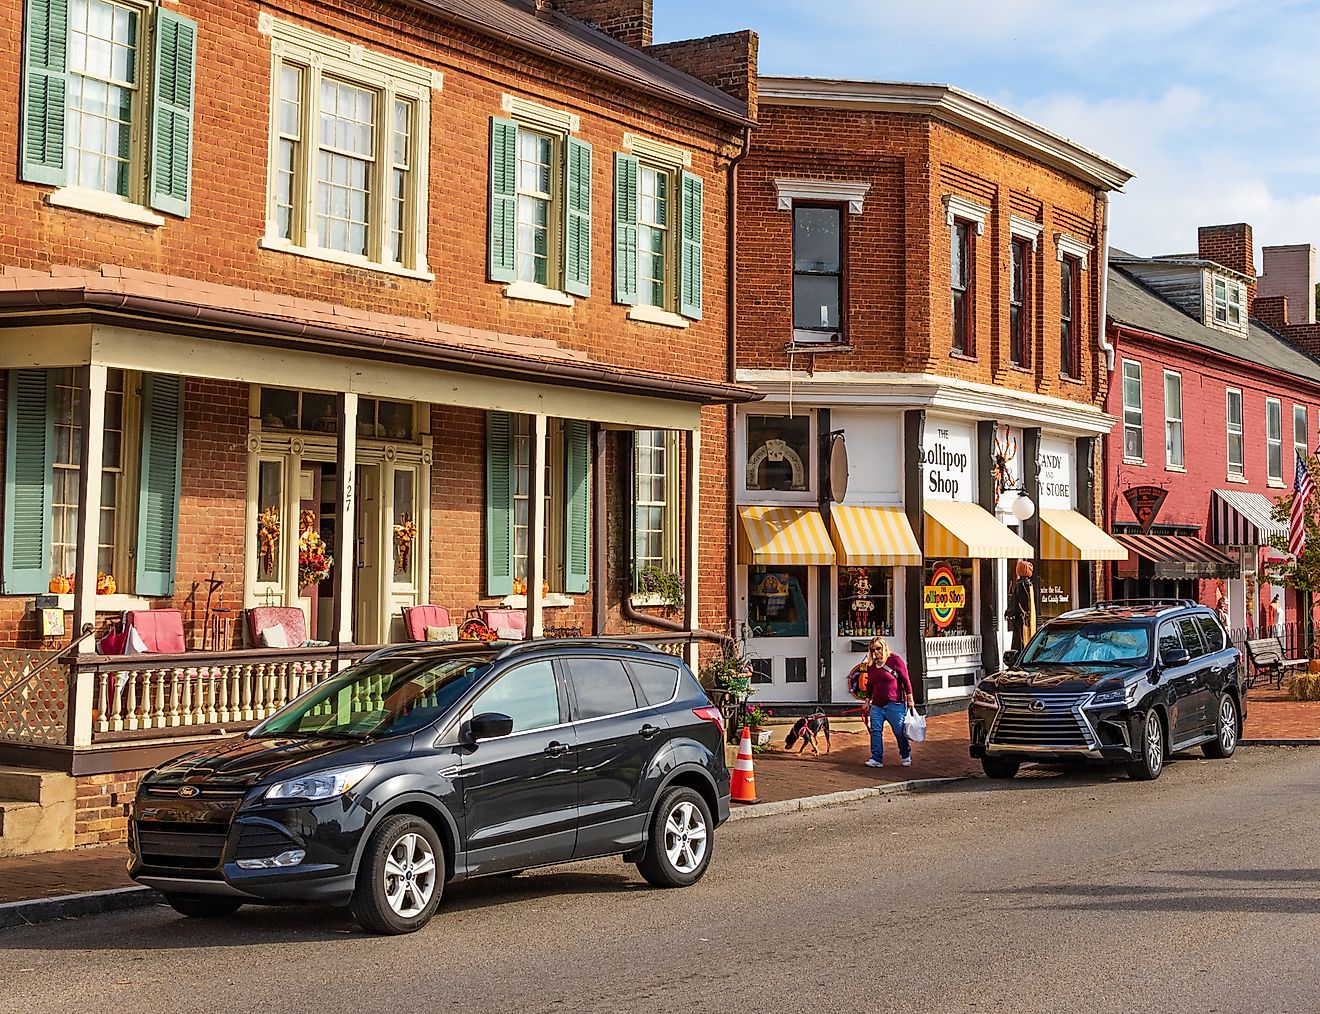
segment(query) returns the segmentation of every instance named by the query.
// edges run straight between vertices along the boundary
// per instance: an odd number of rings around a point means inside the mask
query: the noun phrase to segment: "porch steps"
[[[74,843],[76,790],[74,778],[64,773],[20,768],[0,768],[0,858],[71,849]]]

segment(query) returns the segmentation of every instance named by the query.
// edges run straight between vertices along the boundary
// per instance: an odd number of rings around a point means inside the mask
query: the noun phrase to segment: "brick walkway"
[[[126,872],[127,850],[122,844],[71,851],[0,859],[0,904],[133,886]]]
[[[1247,718],[1244,730],[1244,738],[1253,740],[1292,739],[1320,739],[1320,701],[1295,702],[1288,699],[1286,691],[1258,686],[1249,693]]]

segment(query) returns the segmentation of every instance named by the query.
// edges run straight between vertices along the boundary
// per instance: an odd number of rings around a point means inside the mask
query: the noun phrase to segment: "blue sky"
[[[990,0],[926,0],[922,3],[856,0],[654,0],[657,42],[750,27],[759,32],[762,73],[948,83],[991,99],[1128,167],[1138,175],[1113,201],[1111,243],[1142,255],[1193,250],[1197,225],[1242,221],[1252,223],[1256,246],[1320,240],[1320,0]]]

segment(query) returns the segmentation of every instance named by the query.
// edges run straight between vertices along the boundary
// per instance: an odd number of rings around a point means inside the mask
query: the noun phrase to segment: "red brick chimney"
[[[653,9],[653,0],[537,0],[538,7],[551,7],[574,19],[585,23],[627,45],[640,49],[652,45]]]
[[[1244,223],[1223,225],[1203,226],[1198,229],[1198,256],[1204,260],[1208,260],[1245,275],[1250,279],[1247,285],[1248,316],[1252,315],[1257,288],[1251,225]]]

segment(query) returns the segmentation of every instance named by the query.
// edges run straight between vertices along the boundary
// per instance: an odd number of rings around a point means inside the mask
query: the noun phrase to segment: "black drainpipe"
[[[727,304],[726,309],[727,343],[727,380],[735,384],[737,377],[737,271],[736,248],[738,213],[738,166],[749,153],[751,140],[751,127],[744,129],[743,148],[730,162],[728,169],[727,204]],[[736,410],[731,404],[726,411],[726,493],[730,539],[726,560],[726,606],[729,631],[737,640],[737,632],[734,628],[737,614],[737,564],[736,469],[742,464],[737,461],[737,433]]]

